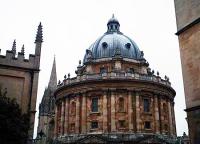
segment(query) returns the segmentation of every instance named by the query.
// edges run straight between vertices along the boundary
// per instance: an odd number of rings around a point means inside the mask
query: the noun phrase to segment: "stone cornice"
[[[187,108],[183,111],[189,112],[197,110],[200,110],[200,106],[194,106],[196,107]]]
[[[179,36],[179,35],[193,26],[199,23],[200,23],[200,17],[196,19],[190,23],[179,30],[175,33],[175,34]]]

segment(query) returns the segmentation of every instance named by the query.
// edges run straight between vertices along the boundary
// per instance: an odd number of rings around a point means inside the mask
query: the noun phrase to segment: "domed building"
[[[77,76],[70,79],[70,73],[67,77],[65,76],[63,81],[59,83],[55,92],[56,105],[55,112],[55,127],[54,132],[55,140],[64,143],[145,143],[173,143],[176,137],[176,129],[174,109],[174,98],[176,94],[175,90],[172,88],[167,75],[163,80],[159,75],[159,73],[155,74],[150,68],[148,63],[144,57],[144,53],[139,49],[137,45],[132,39],[120,32],[120,23],[114,16],[107,22],[107,31],[90,46],[86,51],[82,65],[80,60],[76,72]]]

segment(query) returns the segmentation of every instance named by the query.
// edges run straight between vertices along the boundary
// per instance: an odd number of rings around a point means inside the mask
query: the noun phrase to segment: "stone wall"
[[[98,91],[87,92],[84,94],[78,94],[64,98],[57,105],[56,126],[56,137],[67,135],[79,134],[83,134],[118,133],[122,132],[126,133],[130,132],[135,133],[164,134],[174,136],[176,136],[176,131],[172,129],[175,126],[173,122],[174,114],[171,106],[174,102],[164,96],[158,95],[155,96],[153,93],[145,92],[138,92],[126,90],[110,90],[112,91],[96,90]],[[94,97],[98,97],[98,112],[91,112],[91,99]],[[150,112],[144,112],[144,106],[143,101],[144,97],[150,99]],[[119,110],[119,101],[122,97],[124,101],[124,110],[122,111]],[[91,128],[91,124],[92,120],[98,122],[98,128],[94,129]],[[150,128],[146,129],[144,125],[146,121],[150,122]],[[124,121],[123,127],[120,127],[120,121]]]
[[[200,50],[199,45],[200,47],[200,40],[199,42],[200,36],[200,22],[189,29],[185,31],[180,35],[179,36],[179,40],[181,56],[182,68],[184,84],[185,89],[186,103],[186,107],[188,108],[200,105],[200,99],[199,95],[200,91],[200,77],[199,75],[200,71],[199,67],[200,59]]]
[[[175,4],[176,16],[177,23],[177,27],[178,31],[184,28],[184,27],[188,25],[200,17],[200,1],[198,0],[174,0]]]
[[[200,61],[200,1],[198,0],[175,0],[175,8],[176,12],[177,28],[178,32],[177,33],[179,39],[180,51],[182,67],[184,85],[186,104],[187,119],[188,121],[189,133],[191,140],[192,144],[195,144],[200,142],[200,136],[198,126],[200,119],[199,110],[200,112],[200,95],[199,97],[200,89],[200,75],[199,77],[200,69],[199,65]]]
[[[2,91],[6,92],[6,96],[16,99],[17,102],[22,110],[23,113],[29,113],[30,115],[30,121],[29,138],[32,139],[33,135],[34,124],[35,118],[37,93],[38,83],[39,74],[40,60],[41,49],[42,37],[42,28],[41,23],[38,27],[38,31],[40,31],[37,35],[36,37],[40,36],[40,39],[35,40],[35,55],[31,54],[29,55],[29,59],[25,59],[24,52],[24,46],[22,47],[22,51],[18,53],[17,58],[16,55],[16,42],[14,41],[13,45],[12,50],[8,50],[6,51],[6,55],[0,55],[0,85],[2,89]]]

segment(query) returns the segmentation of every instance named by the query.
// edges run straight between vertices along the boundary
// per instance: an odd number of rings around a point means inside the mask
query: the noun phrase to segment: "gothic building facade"
[[[80,61],[76,71],[77,76],[70,79],[70,73],[61,83],[60,81],[54,94],[56,99],[55,114],[55,118],[54,141],[62,143],[173,143],[176,136],[176,129],[174,109],[174,103],[175,91],[172,87],[167,76],[163,79],[159,76],[159,72],[156,74],[150,69],[149,64],[144,57],[143,51],[140,51],[135,42],[120,31],[120,23],[114,16],[107,22],[107,31],[87,49],[82,65]]]
[[[31,54],[29,55],[29,59],[25,59],[25,49],[23,44],[22,48],[20,53],[19,51],[17,57],[16,54],[16,41],[13,42],[12,50],[8,50],[6,51],[6,55],[0,55],[0,85],[1,89],[8,97],[16,99],[16,101],[19,105],[23,113],[27,113],[30,114],[30,123],[29,136],[32,142],[34,123],[35,119],[36,105],[37,94],[38,82],[40,63],[41,51],[42,41],[43,43],[42,27],[41,22],[38,27],[38,29],[35,42],[35,55]]]
[[[57,81],[56,66],[55,57],[54,59],[52,69],[49,82],[48,85],[49,86],[45,89],[44,94],[42,98],[42,100],[39,106],[39,121],[37,130],[39,135],[41,132],[46,136],[43,138],[43,142],[48,144],[52,142],[53,141],[54,123],[55,106],[55,102],[54,93],[56,89],[57,85]]]
[[[186,105],[187,118],[189,131],[189,134],[191,141],[192,144],[199,144],[200,142],[200,87],[200,75],[199,77],[200,69],[199,65],[200,61],[200,1],[198,0],[174,0],[175,4],[176,17],[177,25],[177,33],[179,41],[181,60],[184,86]]]

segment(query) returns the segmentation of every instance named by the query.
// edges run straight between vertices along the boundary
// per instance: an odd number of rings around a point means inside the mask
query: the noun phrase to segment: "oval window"
[[[109,45],[105,42],[103,42],[102,45],[103,48],[107,48],[108,46]]]
[[[132,44],[129,43],[125,44],[126,48],[128,48],[128,49],[132,46],[130,45]]]

